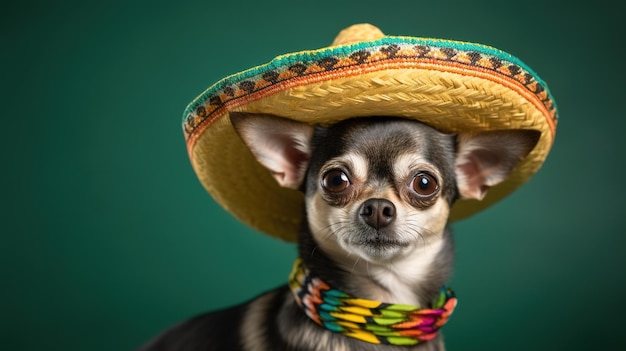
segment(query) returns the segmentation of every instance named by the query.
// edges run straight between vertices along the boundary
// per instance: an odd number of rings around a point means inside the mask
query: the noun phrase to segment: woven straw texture
[[[236,134],[230,122],[229,112],[236,111],[272,114],[312,124],[330,124],[350,117],[397,116],[420,120],[445,132],[456,133],[504,129],[533,129],[542,132],[538,144],[504,182],[492,188],[483,201],[459,200],[452,209],[452,220],[461,219],[483,209],[506,196],[530,178],[542,165],[553,143],[557,122],[557,110],[545,83],[531,70],[515,57],[487,46],[452,41],[403,37],[380,37],[375,27],[354,26],[343,31],[332,47],[280,56],[269,63],[225,78],[209,88],[188,106],[184,115],[184,129],[189,155],[199,179],[215,200],[239,219],[262,232],[290,241],[295,240],[302,217],[303,196],[299,192],[279,187],[268,171],[259,164]],[[359,35],[375,39],[368,41],[358,41]]]

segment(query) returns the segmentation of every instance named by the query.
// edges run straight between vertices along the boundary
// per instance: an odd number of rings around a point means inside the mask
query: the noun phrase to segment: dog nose
[[[376,229],[380,229],[389,225],[394,219],[396,210],[394,204],[386,199],[375,198],[373,199],[369,199],[362,204],[359,213],[360,217],[370,226]]]

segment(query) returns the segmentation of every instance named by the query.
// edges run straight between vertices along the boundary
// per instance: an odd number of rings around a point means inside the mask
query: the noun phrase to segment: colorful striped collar
[[[392,304],[358,298],[332,288],[320,279],[312,275],[301,259],[296,259],[289,280],[289,285],[297,303],[304,311],[308,317],[321,326],[327,329],[356,339],[375,344],[386,344],[411,346],[435,338],[439,328],[445,324],[457,304],[457,300],[452,290],[444,287],[433,303],[431,308],[422,308],[415,306],[399,304]]]

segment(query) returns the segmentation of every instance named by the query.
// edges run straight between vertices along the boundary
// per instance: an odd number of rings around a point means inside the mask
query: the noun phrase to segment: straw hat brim
[[[546,84],[528,67],[518,59],[502,51],[484,45],[447,40],[386,36],[371,40],[346,40],[347,44],[336,45],[316,50],[298,52],[277,57],[268,63],[227,77],[214,84],[189,104],[184,113],[183,127],[191,163],[200,181],[217,202],[243,222],[265,233],[289,241],[295,241],[303,214],[303,195],[297,191],[280,187],[265,168],[259,164],[235,132],[229,118],[230,111],[272,114],[311,124],[330,124],[352,117],[393,116],[419,120],[445,132],[456,133],[513,129],[532,129],[541,132],[537,145],[504,182],[491,188],[483,200],[458,200],[451,210],[451,219],[456,220],[472,215],[503,198],[529,179],[542,165],[553,143],[557,122],[556,106]]]

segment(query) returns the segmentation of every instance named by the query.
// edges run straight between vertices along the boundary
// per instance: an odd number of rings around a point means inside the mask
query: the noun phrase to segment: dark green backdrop
[[[180,123],[185,104],[222,76],[265,62],[280,53],[327,46],[339,30],[352,23],[371,22],[390,34],[439,37],[486,43],[518,56],[547,80],[560,108],[561,118],[553,151],[541,171],[514,195],[479,215],[454,225],[459,250],[453,284],[461,303],[445,330],[449,350],[608,350],[620,348],[623,326],[626,256],[624,193],[624,71],[622,49],[624,42],[624,2],[580,4],[576,2],[428,1],[232,1],[119,1],[4,1],[0,9],[2,129],[2,189],[0,350],[131,350],[167,326],[200,312],[240,302],[284,282],[296,253],[294,246],[264,236],[240,224],[214,203],[197,181],[187,159]]]

